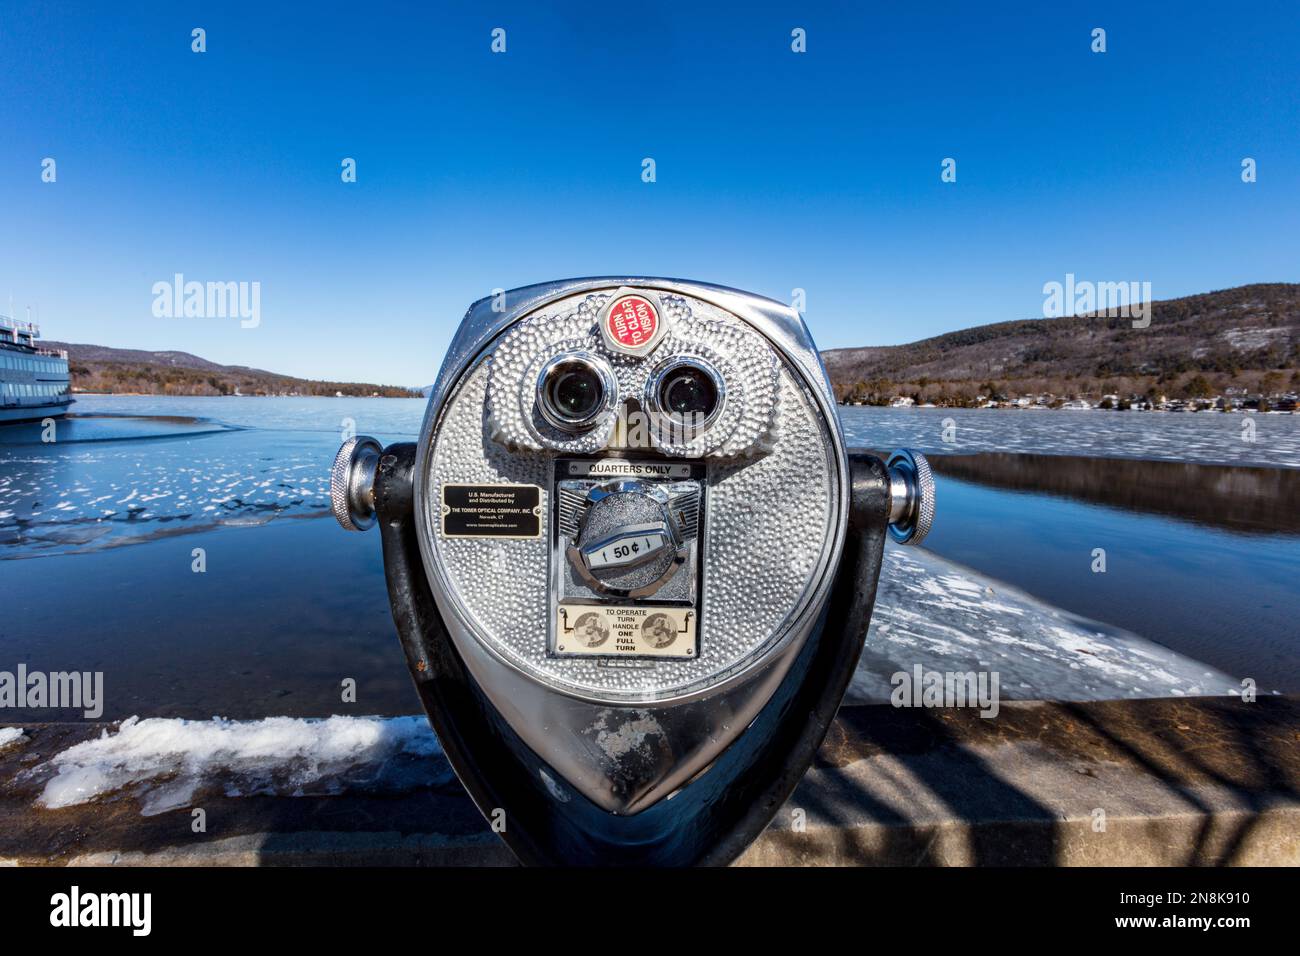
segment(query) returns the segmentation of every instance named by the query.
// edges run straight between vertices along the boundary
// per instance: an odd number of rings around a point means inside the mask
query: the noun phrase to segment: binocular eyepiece
[[[934,483],[923,455],[898,450],[887,461],[847,451],[824,367],[800,315],[784,305],[736,290],[677,280],[620,277],[563,281],[520,289],[470,307],[435,383],[418,443],[383,447],[372,437],[350,439],[336,456],[330,485],[334,515],[350,531],[380,524],[390,601],[412,676],[449,761],[485,816],[507,820],[501,836],[525,862],[664,864],[727,863],[762,830],[808,766],[853,674],[871,612],[885,539],[916,543],[928,532],[934,516]]]
[[[537,409],[547,422],[560,430],[578,434],[591,428],[603,414],[607,414],[613,410],[617,395],[617,384],[612,370],[606,362],[596,355],[586,352],[571,352],[558,355],[549,361],[539,377],[537,389]]]

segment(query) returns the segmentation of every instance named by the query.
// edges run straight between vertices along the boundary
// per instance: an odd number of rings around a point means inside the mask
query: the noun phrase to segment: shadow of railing
[[[1144,862],[1190,865],[1218,865],[1257,861],[1261,850],[1250,841],[1264,814],[1282,807],[1300,807],[1300,754],[1294,743],[1300,727],[1300,706],[1294,698],[1270,698],[1251,703],[1227,697],[1004,705],[996,718],[985,720],[969,709],[898,709],[882,705],[843,708],[814,765],[814,777],[803,784],[793,799],[827,827],[838,828],[836,854],[845,861],[894,865],[939,865],[956,862],[992,866]],[[1105,847],[1092,842],[1094,801],[1109,814],[1112,833],[1123,827],[1126,837]],[[1156,842],[1171,826],[1187,836],[1185,852]],[[869,847],[855,842],[865,823],[874,833]],[[1070,783],[1092,776],[1105,785],[1074,788]]]

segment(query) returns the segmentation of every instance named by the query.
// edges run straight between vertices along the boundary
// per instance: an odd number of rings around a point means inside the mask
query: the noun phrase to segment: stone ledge
[[[1272,696],[1250,704],[1234,698],[1198,698],[1069,703],[1003,703],[997,719],[985,720],[969,710],[905,710],[882,706],[844,707],[811,770],[774,822],[739,862],[750,865],[1298,865],[1300,857],[1300,701]],[[145,817],[129,797],[55,810],[34,807],[35,792],[17,776],[24,768],[102,729],[92,725],[48,724],[29,728],[31,743],[0,753],[0,862],[27,865],[508,865],[512,860],[456,784],[406,795],[349,794],[306,797],[204,797],[209,833],[192,835],[188,811]]]

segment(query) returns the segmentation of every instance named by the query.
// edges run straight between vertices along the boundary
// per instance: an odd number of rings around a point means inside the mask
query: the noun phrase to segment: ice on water
[[[52,444],[40,442],[36,425],[27,441],[0,440],[0,559],[87,550],[151,540],[162,535],[221,526],[260,524],[278,517],[325,515],[329,506],[329,466],[346,429],[378,435],[385,441],[415,438],[425,409],[423,400],[194,398],[83,396],[73,408],[78,416],[108,416],[69,420],[60,425],[64,437]],[[1240,414],[851,408],[840,410],[849,443],[884,450],[904,445],[935,453],[994,451],[1086,455],[1300,467],[1300,415],[1255,415],[1254,441],[1243,441]],[[950,443],[942,439],[949,418],[956,426]]]
[[[10,558],[95,549],[152,540],[163,535],[218,527],[261,524],[278,517],[324,516],[329,509],[329,468],[345,429],[368,426],[389,439],[410,437],[418,427],[424,404],[419,400],[165,399],[85,396],[74,407],[77,417],[59,423],[54,443],[41,442],[39,425],[4,433],[0,446],[0,557]]]
[[[839,409],[848,444],[886,451],[898,447],[916,448],[928,454],[996,452],[1164,460],[1251,466],[1300,467],[1300,414],[1183,413],[1086,410],[1002,410],[928,408],[903,409],[856,406]],[[1254,429],[1243,429],[1243,422],[1250,418]],[[948,431],[950,442],[943,439],[948,423],[955,427]]]
[[[862,657],[847,697],[849,703],[887,702],[894,687],[890,677],[920,665],[926,672],[998,672],[1001,699],[1090,700],[1240,694],[1242,684],[1231,676],[1132,633],[1075,616],[1006,585],[920,549],[888,547],[882,568],[877,601]]]

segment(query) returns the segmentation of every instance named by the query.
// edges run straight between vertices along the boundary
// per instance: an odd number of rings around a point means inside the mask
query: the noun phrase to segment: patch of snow
[[[370,792],[399,792],[449,781],[452,776],[437,740],[424,717],[383,718],[334,716],[324,719],[273,717],[255,721],[195,721],[171,718],[128,719],[101,737],[71,746],[30,773],[50,776],[37,803],[52,810],[123,792],[139,799],[144,816],[188,806],[199,790],[216,787],[229,796],[331,794],[357,788]]]
[[[1220,336],[1234,349],[1244,351],[1251,351],[1269,346],[1273,339],[1290,333],[1290,326],[1276,327],[1235,328],[1225,330]]]

